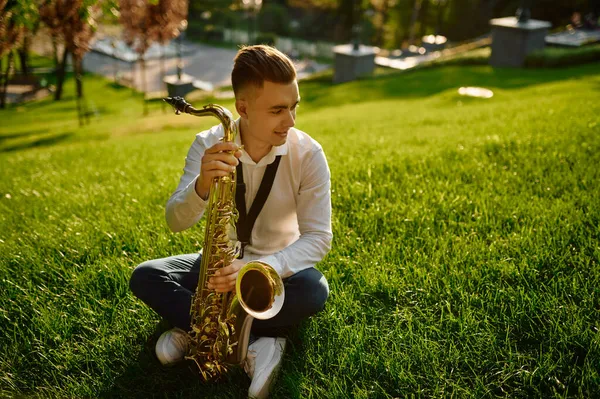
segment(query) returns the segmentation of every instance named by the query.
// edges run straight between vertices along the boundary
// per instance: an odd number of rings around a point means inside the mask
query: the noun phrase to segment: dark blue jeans
[[[190,312],[192,296],[197,287],[201,258],[200,254],[187,254],[148,261],[141,264],[134,270],[130,280],[130,288],[135,295],[173,325],[187,331],[191,324]],[[326,280],[322,273],[316,269],[309,268],[284,279],[285,297],[282,309],[275,317],[267,320],[253,320],[252,333],[256,336],[283,336],[294,326],[323,309],[329,293],[329,288]]]

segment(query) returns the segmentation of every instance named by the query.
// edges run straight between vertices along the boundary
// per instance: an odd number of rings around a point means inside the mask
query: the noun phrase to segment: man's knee
[[[144,297],[144,294],[147,289],[148,283],[156,273],[157,269],[155,265],[155,261],[151,260],[142,263],[134,269],[130,278],[129,285],[130,289],[136,297],[140,298]]]
[[[324,307],[329,295],[329,288],[328,283],[324,275],[321,274],[319,279],[315,287],[315,303],[317,310],[317,312],[323,310]]]
[[[310,310],[309,313],[313,314],[321,311],[324,307],[329,295],[329,287],[325,276],[319,271],[313,268],[309,268],[293,276],[299,280],[298,283],[302,285],[302,291],[305,296],[304,302]]]

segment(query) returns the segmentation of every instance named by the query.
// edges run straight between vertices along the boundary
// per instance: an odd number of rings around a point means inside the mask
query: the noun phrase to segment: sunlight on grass
[[[515,397],[592,397],[599,391],[600,211],[599,203],[600,119],[598,64],[562,70],[494,70],[488,67],[448,67],[377,77],[334,87],[326,77],[302,83],[298,125],[323,145],[331,168],[334,238],[333,251],[317,266],[327,276],[332,293],[324,311],[303,326],[291,340],[274,398]],[[212,119],[162,113],[160,103],[151,103],[151,115],[143,118],[141,100],[126,89],[112,89],[106,81],[88,75],[85,92],[98,110],[90,125],[78,129],[73,96],[58,104],[47,100],[1,111],[0,144],[1,181],[0,190],[0,320],[0,396],[21,394],[60,397],[148,397],[160,392],[160,396],[243,397],[250,382],[238,369],[225,381],[215,385],[201,384],[190,365],[161,369],[152,352],[158,318],[129,292],[128,279],[133,268],[143,260],[199,250],[203,232],[202,225],[177,235],[169,232],[164,221],[164,204],[177,183],[193,134],[216,123]],[[493,90],[495,97],[485,100],[458,96],[460,86],[480,86]],[[221,103],[233,111],[232,101]],[[66,93],[75,91],[70,80]]]

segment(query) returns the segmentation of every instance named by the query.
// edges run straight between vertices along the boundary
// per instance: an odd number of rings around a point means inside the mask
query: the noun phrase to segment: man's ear
[[[236,99],[235,106],[238,113],[243,119],[247,119],[248,117],[247,110],[248,104],[247,100],[243,99]]]

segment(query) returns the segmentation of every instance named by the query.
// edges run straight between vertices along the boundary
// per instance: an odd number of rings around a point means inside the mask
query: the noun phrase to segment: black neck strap
[[[236,186],[236,207],[238,211],[239,217],[236,224],[237,238],[241,245],[240,259],[244,256],[244,249],[251,241],[251,235],[254,224],[264,205],[270,193],[281,158],[279,154],[272,163],[267,166],[264,175],[257,193],[247,215],[246,210],[245,196],[246,188],[243,177],[243,170],[241,161],[237,166],[236,177],[237,181]]]

